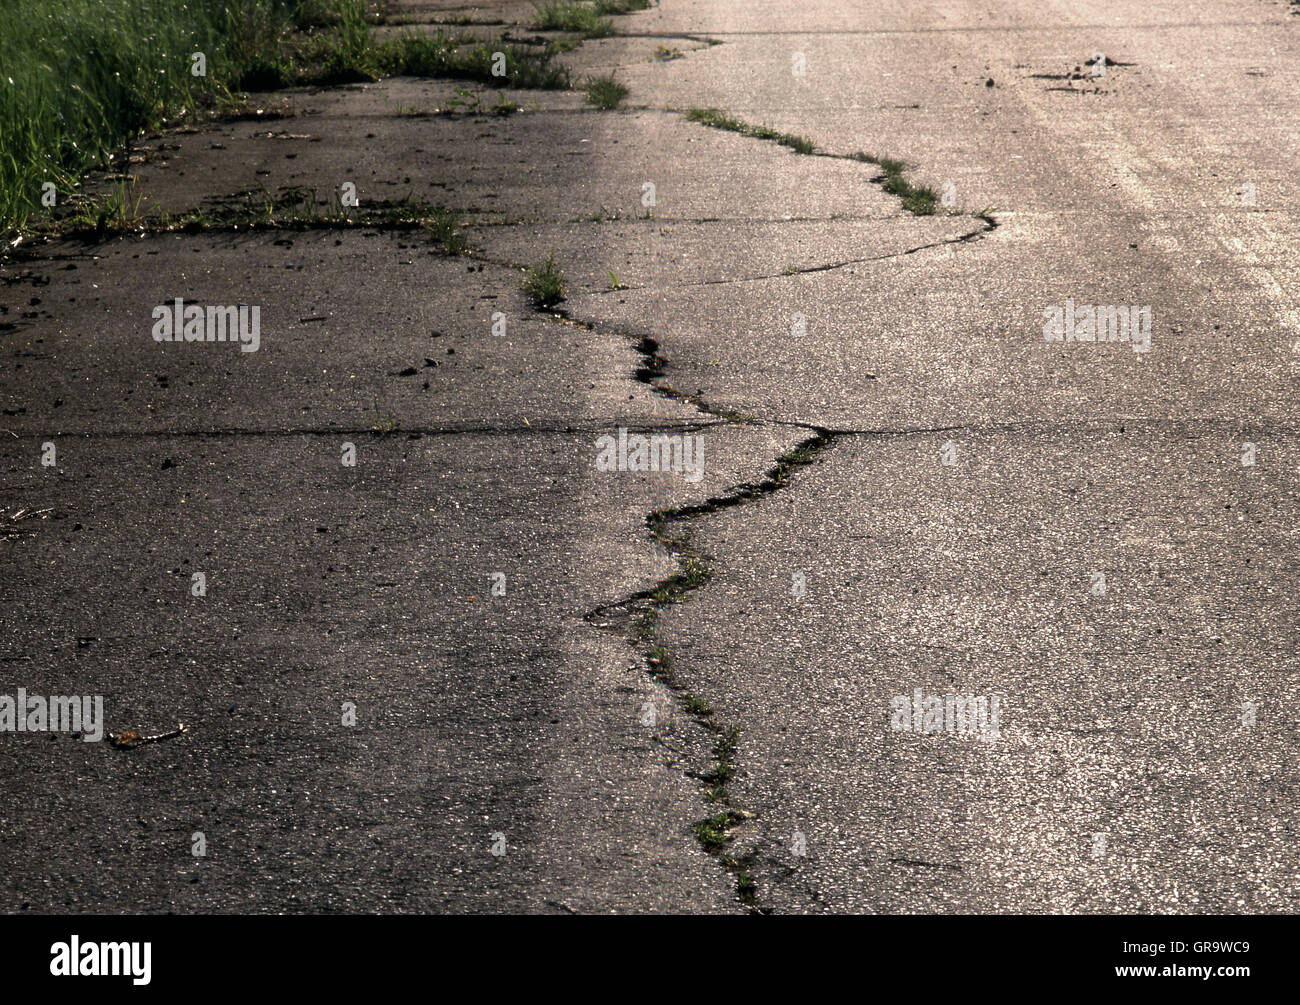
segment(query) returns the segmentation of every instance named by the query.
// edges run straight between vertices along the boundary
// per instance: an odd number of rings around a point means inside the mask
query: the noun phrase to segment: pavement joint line
[[[613,37],[624,38],[631,38],[681,40],[699,42],[707,48],[723,44],[723,40],[692,33],[650,32],[619,32]],[[682,59],[692,53],[683,53]]]
[[[534,434],[560,435],[608,431],[608,423],[592,423],[556,425],[530,424],[518,426],[404,427],[389,431],[372,428],[313,427],[270,429],[229,428],[219,429],[74,431],[38,432],[16,432],[0,427],[0,432],[8,432],[17,439],[60,437],[107,441],[182,438],[204,439],[249,438],[282,438],[342,435],[400,440],[426,436],[501,435]],[[650,433],[668,430],[690,431],[733,425],[725,420],[718,419],[710,421],[676,421],[659,424],[623,424],[629,431]]]
[[[1117,32],[1124,31],[1201,29],[1217,31],[1223,28],[1258,27],[1290,27],[1291,21],[1280,18],[1269,20],[1194,21],[1127,24],[1121,22],[1103,23],[1035,24],[979,26],[949,26],[933,28],[888,28],[840,29],[711,31],[723,41],[729,38],[769,37],[806,37],[927,35],[1001,33]]]

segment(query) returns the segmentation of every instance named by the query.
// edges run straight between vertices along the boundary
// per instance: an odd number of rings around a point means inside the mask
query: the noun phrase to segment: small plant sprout
[[[535,266],[526,269],[522,287],[524,292],[531,296],[537,306],[541,308],[549,308],[565,299],[567,292],[567,282],[552,252],[544,261]]]

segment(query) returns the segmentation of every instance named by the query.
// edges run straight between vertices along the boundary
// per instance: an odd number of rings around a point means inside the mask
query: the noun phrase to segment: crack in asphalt
[[[608,421],[558,425],[541,423],[512,426],[505,425],[400,427],[391,431],[367,427],[295,427],[275,429],[217,428],[209,429],[17,432],[0,426],[0,432],[6,432],[18,439],[68,438],[111,441],[183,438],[204,439],[316,437],[350,436],[397,440],[417,439],[426,436],[435,437],[473,435],[483,436],[532,434],[561,435],[578,433],[587,434],[608,431]],[[735,424],[722,419],[708,421],[677,420],[659,423],[623,424],[631,432],[655,433],[670,430],[690,431]]]
[[[738,899],[757,914],[771,913],[758,905],[754,883],[746,870],[757,854],[757,846],[738,859],[727,852],[734,827],[755,814],[733,805],[725,788],[733,768],[732,760],[743,726],[718,724],[712,710],[669,673],[670,651],[653,641],[659,612],[705,586],[708,580],[706,556],[691,546],[689,532],[675,536],[667,531],[672,526],[756,500],[789,486],[788,471],[796,465],[810,464],[833,440],[836,435],[819,429],[776,460],[762,480],[743,482],[697,503],[654,510],[644,518],[649,535],[676,562],[676,571],[654,584],[588,611],[583,617],[591,625],[623,635],[633,646],[644,642],[643,658],[648,676],[666,686],[689,716],[715,739],[716,767],[708,774],[685,771],[686,775],[714,783],[705,796],[720,812],[694,825],[701,847],[736,879]],[[680,393],[665,382],[667,362],[656,339],[645,332],[634,345],[644,363],[633,372],[633,378],[667,399],[689,403],[703,414],[720,416],[701,400]],[[621,623],[613,624],[606,620],[612,613],[622,616]],[[590,327],[591,322],[573,321],[569,322]]]
[[[775,30],[757,30],[715,31],[723,44],[727,38],[766,37],[784,37],[925,35],[1040,32],[1065,33],[1088,31],[1113,31],[1121,27],[1126,30],[1183,30],[1191,28],[1215,31],[1227,27],[1285,27],[1290,23],[1285,20],[1229,20],[1225,21],[1182,21],[1133,23],[1121,25],[1112,23],[1027,24],[898,28]]]
[[[983,226],[955,237],[911,247],[898,252],[795,269],[784,270],[780,273],[727,279],[715,279],[675,284],[674,288],[683,289],[758,282],[833,271],[855,265],[894,260],[931,249],[980,240],[998,226],[995,220],[986,213],[973,215],[983,222]],[[658,288],[657,286],[621,286],[616,289],[599,290],[588,294],[594,296],[604,296],[614,293]],[[881,219],[896,219],[899,217],[889,217]]]
[[[710,578],[705,555],[691,546],[690,533],[671,535],[666,528],[761,499],[789,486],[794,467],[813,463],[841,437],[901,435],[950,431],[948,426],[905,430],[838,430],[812,423],[744,417],[746,423],[802,428],[812,434],[778,457],[763,479],[743,482],[697,503],[655,510],[644,518],[650,536],[676,562],[677,570],[651,587],[638,590],[586,612],[584,620],[603,629],[622,632],[634,647],[640,641],[648,646],[643,656],[649,676],[665,684],[700,726],[718,737],[719,765],[726,768],[719,783],[705,796],[724,811],[695,825],[695,832],[703,849],[736,878],[738,899],[760,915],[772,910],[759,906],[756,886],[746,870],[764,845],[761,835],[741,859],[727,853],[734,827],[755,814],[733,806],[725,789],[742,728],[739,724],[728,729],[716,723],[712,709],[686,690],[676,677],[666,673],[667,648],[653,640],[658,616],[663,609],[704,587]],[[710,405],[701,396],[682,393],[666,382],[668,360],[660,351],[660,342],[649,332],[622,332],[633,339],[643,362],[632,377],[665,398],[689,404],[704,415],[736,421],[736,415]],[[862,261],[875,261],[902,257],[931,248],[979,241],[999,226],[987,211],[972,215],[981,222],[981,227],[953,238]],[[681,288],[759,281],[843,268],[855,262],[841,262],[771,276],[674,284]],[[563,310],[554,312],[558,320],[595,332],[602,327],[598,322],[575,319]],[[640,634],[628,631],[628,622],[640,611]],[[859,158],[820,152],[818,156],[862,162]],[[612,613],[624,616],[621,626],[606,620]],[[929,866],[933,863],[903,862],[909,865]],[[619,325],[603,325],[618,332]]]

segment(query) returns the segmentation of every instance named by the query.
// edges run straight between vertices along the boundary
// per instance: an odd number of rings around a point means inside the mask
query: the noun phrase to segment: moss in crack
[[[708,704],[702,699],[695,695],[688,692],[683,694],[684,703],[688,711],[692,714],[698,716],[707,716],[712,714],[712,710]]]
[[[786,486],[795,469],[814,463],[821,451],[833,441],[832,432],[820,430],[778,457],[761,482],[742,484],[726,495],[695,504],[656,511],[646,518],[653,538],[677,559],[678,570],[655,587],[646,597],[648,604],[637,624],[639,636],[648,647],[648,661],[655,677],[670,687],[701,726],[714,736],[713,762],[701,779],[708,800],[723,809],[694,825],[694,832],[703,849],[715,857],[733,878],[740,902],[757,910],[757,886],[749,871],[754,852],[739,857],[728,853],[734,829],[750,815],[731,805],[727,787],[735,775],[738,746],[742,734],[740,726],[723,726],[716,713],[702,698],[686,690],[673,667],[671,652],[655,639],[655,630],[662,610],[705,584],[713,574],[704,557],[693,548],[685,522],[695,516],[739,505]],[[662,372],[663,361],[653,340],[646,338],[640,347],[646,361],[642,379],[649,382]]]
[[[659,608],[679,600],[688,591],[698,588],[708,581],[712,572],[700,557],[692,553],[685,553],[680,559],[679,571],[661,583],[651,595],[651,602]]]
[[[673,659],[671,651],[661,645],[654,645],[649,648],[646,654],[647,663],[650,667],[652,675],[656,679],[674,689],[676,680],[673,669]],[[652,623],[647,629],[652,629]]]
[[[675,670],[671,651],[655,639],[655,630],[662,611],[707,583],[712,573],[705,559],[691,547],[689,534],[680,523],[688,511],[682,507],[653,512],[646,520],[653,538],[678,560],[678,570],[658,584],[646,597],[646,607],[637,623],[638,635],[647,647],[646,658],[653,677],[671,690],[685,709],[701,727],[714,736],[713,761],[707,772],[700,776],[707,800],[725,809],[695,824],[694,832],[704,850],[715,857],[735,879],[738,899],[749,907],[756,904],[756,889],[742,862],[725,853],[731,839],[731,829],[751,815],[730,806],[726,787],[736,771],[735,758],[741,732],[740,726],[724,726],[717,718],[715,711],[704,699],[685,688]]]
[[[769,474],[769,479],[778,484],[785,484],[796,468],[813,463],[816,459],[822,445],[814,442],[805,442],[788,451],[780,456]]]
[[[694,824],[694,832],[702,848],[714,856],[735,881],[738,900],[750,907],[757,907],[757,885],[748,870],[753,858],[752,854],[741,857],[731,856],[727,851],[731,841],[733,829],[748,819],[749,815],[733,809],[728,809]]]
[[[636,613],[633,636],[644,654],[651,676],[666,686],[682,706],[714,740],[712,764],[700,777],[707,798],[719,810],[693,825],[698,842],[734,879],[738,901],[758,911],[756,883],[749,872],[755,851],[739,857],[729,852],[735,826],[752,816],[731,804],[727,789],[735,774],[741,728],[722,724],[717,713],[703,698],[688,689],[675,667],[672,652],[656,635],[662,612],[708,582],[713,574],[706,557],[692,545],[688,522],[696,516],[739,505],[785,487],[794,469],[814,462],[819,452],[832,442],[834,433],[814,427],[815,433],[778,457],[761,482],[742,483],[727,493],[701,502],[654,511],[645,518],[651,537],[675,559],[678,569],[651,589],[615,605]],[[635,377],[661,395],[676,400],[694,400],[663,383],[667,365],[656,339],[644,334],[635,346],[643,359]],[[696,404],[701,410],[731,421],[746,421],[746,417]]]

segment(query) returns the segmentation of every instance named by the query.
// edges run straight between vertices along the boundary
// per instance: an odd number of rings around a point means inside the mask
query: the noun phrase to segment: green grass
[[[620,15],[648,9],[652,6],[650,0],[595,0],[594,7],[597,14],[602,15]]]
[[[712,715],[712,709],[704,700],[692,694],[686,693],[683,698],[687,709],[691,714],[702,717],[707,717]]]
[[[779,457],[775,466],[769,474],[769,478],[776,483],[786,483],[796,467],[812,464],[820,451],[819,447],[805,446],[800,446],[792,449]]]
[[[334,23],[334,29],[327,37],[319,60],[322,80],[334,83],[350,83],[376,79],[380,71],[378,53],[372,45],[363,2],[358,0],[337,5],[338,20]]]
[[[755,126],[730,117],[715,109],[691,108],[687,114],[687,120],[718,129],[734,132],[747,137],[772,141],[805,155],[813,154],[815,150],[814,144],[806,138],[792,134],[786,134],[765,126]]]
[[[709,795],[711,800],[720,801],[725,798],[725,788],[735,771],[733,758],[737,748],[740,731],[739,727],[734,727],[719,737],[715,744],[714,753],[715,762],[711,770],[705,776],[703,780],[713,788]]]
[[[568,70],[554,63],[554,54],[550,49],[511,43],[474,42],[446,35],[440,31],[433,35],[408,35],[385,43],[379,47],[376,58],[380,71],[385,74],[436,77],[477,81],[517,89],[568,89],[572,83]],[[503,54],[504,76],[494,76],[492,72],[497,51]]]
[[[670,687],[676,687],[676,677],[673,667],[674,661],[671,651],[662,645],[651,646],[647,653],[647,661],[650,665],[652,674],[656,679]]]
[[[940,197],[932,188],[912,184],[905,177],[906,164],[896,159],[884,157],[878,157],[859,152],[851,155],[851,159],[864,163],[871,163],[881,168],[884,173],[881,183],[884,191],[901,199],[904,210],[915,215],[934,215]]]
[[[438,34],[376,40],[369,29],[377,18],[365,0],[1,0],[3,25],[0,31],[0,234],[23,229],[31,219],[50,213],[42,203],[46,183],[53,185],[56,211],[67,206],[86,171],[115,164],[135,138],[202,115],[231,110],[242,90],[270,90],[293,84],[341,83],[401,74],[479,81],[501,88],[570,88],[570,72],[554,63],[557,47],[486,41]],[[206,56],[206,76],[191,75],[191,54]],[[504,98],[488,110],[505,116],[516,108]],[[493,76],[496,52],[504,54],[504,76]]]
[[[98,198],[77,201],[67,219],[68,229],[102,235],[140,228],[142,220],[139,207],[141,198],[134,185],[123,181]]]
[[[595,4],[568,2],[564,0],[550,0],[537,7],[537,19],[533,27],[539,30],[559,31],[576,33],[588,38],[604,37],[613,33],[614,29],[612,22],[602,17]]]
[[[447,255],[459,255],[467,249],[468,241],[464,234],[460,217],[456,212],[440,208],[429,208],[423,214],[422,227],[427,233],[431,241],[439,245]]]
[[[271,48],[290,19],[292,3],[282,0],[4,0],[0,38],[0,227],[17,229],[41,209],[42,183],[53,182],[59,203],[64,203],[85,171],[110,163],[130,139],[219,102]],[[206,76],[191,75],[191,55],[198,51],[206,56]]]
[[[506,117],[520,111],[520,106],[516,103],[505,98],[504,92],[498,91],[498,100],[490,106],[491,112],[500,117]]]
[[[522,289],[531,296],[537,306],[543,308],[548,308],[564,300],[567,293],[567,283],[563,273],[555,259],[553,254],[548,254],[547,258],[536,266],[526,269]]]
[[[608,110],[617,109],[629,92],[627,86],[617,80],[611,75],[592,78],[586,84],[586,99],[588,103],[600,109]]]
[[[730,830],[745,818],[735,811],[728,810],[695,824],[694,828],[696,836],[705,850],[716,855],[721,852],[730,840]]]

